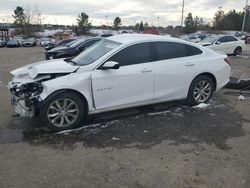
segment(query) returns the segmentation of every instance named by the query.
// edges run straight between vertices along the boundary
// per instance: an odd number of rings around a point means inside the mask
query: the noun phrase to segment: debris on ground
[[[211,105],[204,103],[200,103],[199,105],[195,106],[192,107],[195,108],[199,108],[204,109],[209,107]]]
[[[241,71],[237,70],[233,70],[232,73],[232,77],[231,75],[229,83],[225,86],[225,88],[232,89],[246,90],[250,90],[250,76],[245,73],[244,73]]]
[[[116,137],[113,137],[112,140],[117,141],[121,140],[120,139]]]
[[[100,126],[100,124],[92,124],[94,125],[83,126],[75,129],[71,129],[58,132],[55,134],[62,134],[69,135],[67,134],[74,132],[72,133],[78,132],[84,129],[90,128],[94,128]]]
[[[238,100],[243,101],[247,99],[245,96],[241,95],[239,95]]]

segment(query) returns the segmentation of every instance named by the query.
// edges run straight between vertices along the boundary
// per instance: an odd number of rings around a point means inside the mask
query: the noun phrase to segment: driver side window
[[[226,42],[226,37],[222,37],[217,41],[222,43]]]
[[[137,44],[127,47],[124,49],[120,51],[111,57],[108,61],[114,61],[119,63],[121,67],[122,66],[125,66],[137,64],[150,62],[151,61],[150,48],[150,43],[139,43],[141,44]]]

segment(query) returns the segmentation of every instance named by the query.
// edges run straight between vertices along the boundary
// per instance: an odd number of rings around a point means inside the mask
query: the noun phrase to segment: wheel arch
[[[89,110],[89,106],[88,102],[86,98],[83,94],[76,90],[72,89],[59,89],[61,90],[57,90],[48,95],[42,103],[51,99],[57,95],[67,92],[70,92],[75,94],[81,98],[84,103],[86,111],[85,109],[86,114],[88,114]],[[42,105],[41,103],[40,106]]]
[[[243,47],[239,45],[237,45],[236,48],[235,48],[233,53],[235,54],[233,55],[237,55],[237,49],[241,50],[240,51],[240,53],[242,53]]]
[[[216,78],[213,74],[208,72],[203,72],[205,73],[202,73],[198,75],[193,79],[191,83],[198,77],[204,75],[202,76],[206,76],[210,78],[213,82],[214,86],[213,90],[216,91],[217,86],[217,82]]]

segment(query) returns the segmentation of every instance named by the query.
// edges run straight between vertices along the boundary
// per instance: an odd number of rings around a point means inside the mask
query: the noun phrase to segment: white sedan
[[[236,55],[237,55],[241,54],[244,49],[245,45],[244,41],[237,38],[233,36],[227,35],[221,35],[223,36],[217,35],[216,35],[209,36],[200,41],[199,44],[203,46],[206,46],[216,51],[231,55],[231,54]]]
[[[214,92],[227,84],[229,80],[231,69],[227,56],[193,43],[173,38],[153,35],[133,34],[123,34],[103,39],[73,59],[61,59],[41,62],[29,65],[15,70],[11,72],[14,76],[9,85],[10,90],[13,95],[12,103],[16,105],[16,112],[22,116],[27,116],[32,117],[39,112],[43,122],[51,128],[57,130],[62,130],[77,127],[87,115],[131,107],[159,103],[167,101],[186,99],[190,105],[195,105],[208,102]]]
[[[201,39],[199,37],[195,36],[186,36],[188,37],[184,37],[183,39],[190,42],[197,43],[201,41]]]

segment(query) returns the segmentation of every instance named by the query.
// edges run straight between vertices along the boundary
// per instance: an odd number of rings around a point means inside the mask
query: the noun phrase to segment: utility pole
[[[108,26],[108,15],[105,16],[106,20],[106,26]]]
[[[184,15],[184,0],[183,0],[182,7],[182,12],[181,23],[181,27],[183,27],[183,23]]]
[[[247,12],[249,8],[248,4],[248,0],[246,0],[246,5],[244,9],[245,9],[245,12],[242,26],[242,32],[244,32],[245,24],[247,13]]]
[[[159,23],[160,17],[159,16],[157,17],[158,23],[158,29],[159,27]]]

